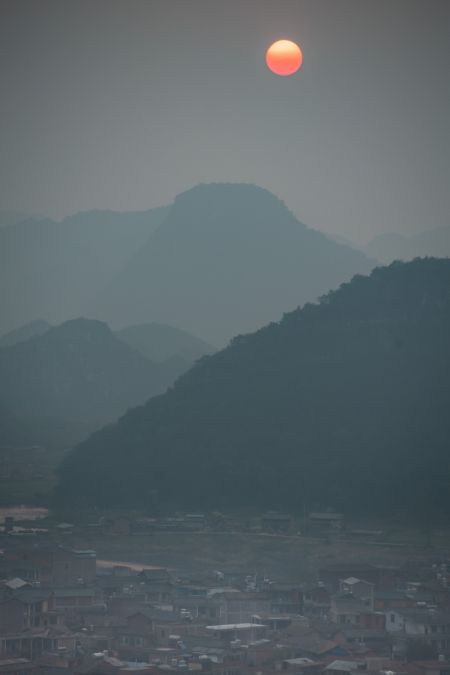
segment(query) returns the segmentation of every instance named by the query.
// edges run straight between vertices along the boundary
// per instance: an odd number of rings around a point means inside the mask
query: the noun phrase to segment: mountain
[[[129,412],[115,424],[103,429],[75,448],[63,463],[56,499],[58,504],[75,505],[81,500],[101,505],[149,506],[156,490],[161,503],[184,508],[236,508],[243,505],[294,509],[331,507],[357,513],[415,513],[430,508],[450,510],[448,440],[450,436],[450,260],[420,259],[376,269],[368,276],[358,276],[322,298],[319,304],[307,304],[253,334],[236,337],[228,348],[202,359],[166,393]]]
[[[40,336],[49,330],[52,326],[47,321],[40,319],[36,319],[9,332],[0,337],[0,347],[7,347],[22,342],[24,342],[33,337]]]
[[[447,226],[426,231],[410,236],[394,233],[385,233],[377,236],[366,246],[364,250],[366,254],[379,260],[384,263],[389,263],[395,260],[411,260],[417,257],[435,256],[440,257],[450,257],[450,227]]]
[[[67,218],[60,223],[47,219],[30,219],[0,228],[0,305],[2,309],[0,317],[0,333],[9,331],[40,316],[52,323],[59,323],[67,319],[79,316],[92,300],[111,280],[156,229],[169,209],[162,208],[143,212],[119,213],[104,211],[83,212]]]
[[[333,242],[324,235],[308,228],[297,220],[281,201],[268,191],[249,184],[210,184],[198,186],[178,196],[162,224],[116,277],[96,303],[95,315],[115,327],[151,321],[181,327],[195,334],[201,334],[210,344],[224,345],[232,335],[256,329],[289,309],[317,297],[356,273],[370,271],[374,264],[362,253]]]
[[[151,396],[164,390],[167,385],[166,377],[161,368],[154,364],[114,336],[106,324],[94,320],[79,319],[69,321],[25,342],[0,349],[0,399],[14,415],[35,420],[59,420],[78,424],[81,431],[91,430],[114,419],[129,407],[142,403]]]
[[[170,326],[154,323],[149,323],[125,328],[116,332],[116,336],[154,362],[162,363],[174,358],[180,359],[187,366],[193,363],[203,356],[214,352],[215,348],[197,337],[183,330]]]

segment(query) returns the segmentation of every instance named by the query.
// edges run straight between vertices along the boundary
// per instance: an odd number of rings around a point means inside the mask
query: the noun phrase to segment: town
[[[79,526],[63,522],[52,528],[19,528],[12,516],[6,518],[1,538],[0,581],[0,674],[63,675],[141,673],[145,675],[183,671],[220,675],[273,675],[286,672],[292,675],[358,675],[363,674],[448,675],[450,671],[450,560],[430,550],[410,559],[400,554],[396,564],[380,564],[347,558],[319,565],[307,579],[300,572],[291,578],[276,573],[224,565],[222,569],[195,568],[187,558],[182,568],[152,564],[152,537],[160,531],[193,538],[214,528],[218,537],[226,533],[227,519],[219,514],[186,514],[175,517],[130,519],[121,516]],[[138,543],[147,551],[148,564],[130,563],[101,559],[95,549],[76,546],[76,529],[93,529],[100,547],[103,537]],[[360,549],[370,549],[369,539],[382,532],[346,530],[341,513],[309,513],[310,534],[325,539],[331,550],[342,537],[360,537]],[[270,511],[261,517],[259,537],[266,536],[275,549],[290,537],[302,538],[287,515]]]

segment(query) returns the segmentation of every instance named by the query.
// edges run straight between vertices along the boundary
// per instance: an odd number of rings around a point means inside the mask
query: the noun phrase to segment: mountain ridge
[[[143,246],[115,278],[96,303],[93,315],[108,321],[114,328],[150,321],[181,327],[213,344],[224,345],[235,334],[256,329],[294,306],[315,299],[332,287],[359,272],[368,272],[375,264],[362,253],[333,242],[320,232],[308,228],[294,217],[281,200],[267,190],[251,184],[212,183],[199,185],[177,196],[166,218]]]
[[[446,479],[450,470],[450,459],[446,450],[450,427],[447,411],[450,400],[450,260],[423,259],[374,269],[370,276],[357,276],[321,298],[320,304],[306,304],[254,333],[235,337],[229,347],[202,359],[167,392],[132,411],[73,450],[63,464],[55,503],[66,506],[81,501],[106,506],[113,504],[154,508],[151,495],[158,490],[160,503],[183,508],[223,508],[253,504],[302,510],[305,505],[377,513],[415,512],[425,498],[430,507],[450,511]],[[90,468],[88,481],[83,478],[86,462]],[[101,486],[96,476],[102,470]]]

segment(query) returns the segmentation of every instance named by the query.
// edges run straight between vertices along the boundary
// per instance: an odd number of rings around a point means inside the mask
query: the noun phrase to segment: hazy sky
[[[59,217],[81,209],[102,208],[129,210],[161,205],[200,181],[251,181],[274,191],[306,224],[363,241],[384,230],[410,232],[450,224],[450,0],[0,0],[0,208],[34,212]],[[267,45],[283,36],[300,42],[305,57],[301,73],[289,78],[276,77],[265,68],[264,56]]]

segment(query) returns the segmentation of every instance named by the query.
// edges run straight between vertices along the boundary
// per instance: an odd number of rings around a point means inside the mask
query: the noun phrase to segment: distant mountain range
[[[407,236],[396,233],[384,233],[376,237],[364,248],[364,252],[369,256],[374,258],[384,263],[389,263],[395,260],[402,260],[407,261],[419,257],[433,256],[440,257],[450,257],[450,226],[425,231],[418,234]]]
[[[160,224],[167,212],[166,207],[142,212],[118,213],[107,211],[95,211],[79,213],[60,222],[44,219],[18,220],[0,228],[0,305],[2,309],[0,316],[0,333],[12,330],[21,325],[29,322],[39,316],[53,324],[85,314],[84,310],[112,279],[133,254],[137,251]]]
[[[178,196],[173,205],[139,212],[87,211],[78,213],[59,222],[9,211],[0,211],[0,333],[8,332],[39,317],[53,325],[81,315],[106,321],[116,330],[125,326],[155,323],[166,324],[201,336],[213,345],[222,346],[234,335],[254,330],[304,302],[312,301],[357,273],[368,273],[378,261],[389,263],[395,259],[410,260],[416,256],[450,256],[450,227],[444,227],[408,237],[400,234],[382,234],[362,249],[340,236],[326,236],[301,224],[279,199],[266,190],[247,184],[211,184],[198,186]]]
[[[361,252],[336,242],[300,223],[279,199],[266,190],[248,184],[211,184],[198,186],[178,196],[172,206],[140,212],[118,213],[107,211],[82,212],[58,222],[47,219],[20,220],[0,229],[0,333],[13,330],[39,316],[53,325],[81,315],[106,321],[114,328],[153,323],[169,325],[202,337],[209,343],[221,346],[236,334],[255,329],[298,304],[314,300],[323,293],[357,273],[367,273],[375,264]]]
[[[420,517],[434,509],[450,512],[450,500],[448,491],[450,419],[450,260],[424,259],[375,269],[369,277],[358,275],[315,305],[307,304],[253,334],[237,337],[228,348],[201,360],[165,394],[150,400],[75,448],[62,465],[56,504],[73,507],[83,502],[105,506],[152,506],[156,490],[160,504],[189,508],[235,508],[248,505],[302,510],[310,507],[335,508],[357,513],[406,513]]]
[[[298,221],[282,202],[267,190],[246,184],[209,184],[198,186],[178,196],[163,223],[117,275],[95,305],[96,316],[116,326],[152,321],[182,327],[216,345],[223,345],[234,335],[256,329],[271,320],[279,318],[283,312],[314,299],[354,274],[371,271],[374,263],[363,254],[347,246],[335,243],[319,232],[310,229]]]
[[[160,364],[177,359],[185,364],[186,368],[203,356],[215,352],[216,348],[197,337],[183,330],[162,324],[151,323],[127,327],[115,332],[116,337],[152,361]],[[42,335],[52,328],[51,324],[41,319],[36,319],[0,336],[0,348],[14,345]]]

